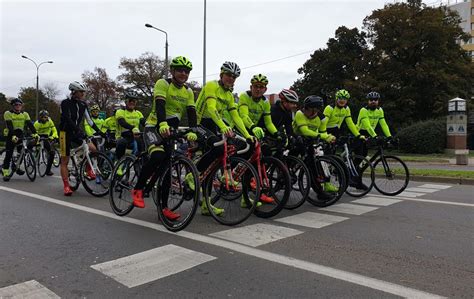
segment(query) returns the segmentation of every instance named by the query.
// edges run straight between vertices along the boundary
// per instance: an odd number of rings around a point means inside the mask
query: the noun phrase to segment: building
[[[466,44],[460,40],[461,46],[464,50],[468,51],[470,55],[473,62],[474,62],[474,1],[464,0],[460,0],[454,1],[452,0],[445,3],[449,9],[457,11],[462,19],[461,27],[465,32],[470,34],[471,37]]]

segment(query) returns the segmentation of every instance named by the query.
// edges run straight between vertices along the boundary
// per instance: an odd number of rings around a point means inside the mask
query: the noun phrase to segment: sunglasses
[[[234,79],[238,78],[237,77],[237,76],[231,73],[223,73],[226,75],[233,78]]]
[[[188,74],[190,74],[190,70],[186,68],[176,68],[175,71],[178,72]]]
[[[16,106],[21,106],[24,104],[20,103],[16,103],[12,105]]]
[[[369,102],[374,102],[378,101],[378,99],[369,99]]]

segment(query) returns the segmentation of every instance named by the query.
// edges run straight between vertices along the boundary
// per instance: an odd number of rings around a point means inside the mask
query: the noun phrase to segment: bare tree
[[[117,82],[109,77],[105,69],[97,67],[95,67],[94,72],[86,71],[82,74],[82,78],[84,82],[88,86],[89,90],[87,94],[88,101],[97,104],[102,110],[106,110],[111,106],[117,101],[118,92],[120,88]]]
[[[125,85],[129,86],[141,91],[144,96],[151,99],[153,95],[153,88],[156,81],[164,76],[165,72],[165,65],[164,61],[154,54],[150,52],[145,52],[138,58],[121,58],[119,68],[124,70],[124,72],[116,78]]]
[[[42,89],[44,94],[49,100],[56,101],[61,92],[56,84],[52,82],[49,82],[44,84]]]

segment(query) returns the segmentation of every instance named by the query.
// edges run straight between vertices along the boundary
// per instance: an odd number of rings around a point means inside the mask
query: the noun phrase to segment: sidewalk
[[[468,165],[455,165],[456,161],[453,157],[452,159],[448,159],[450,162],[406,162],[409,169],[431,169],[463,171],[474,172],[474,158],[469,158],[469,162]],[[422,181],[441,182],[455,184],[474,185],[474,179],[466,178],[441,177],[439,176],[421,176],[411,175],[410,179],[414,181]]]

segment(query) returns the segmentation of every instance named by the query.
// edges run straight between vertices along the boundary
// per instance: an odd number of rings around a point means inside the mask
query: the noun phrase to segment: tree
[[[349,89],[353,98],[360,98],[362,93],[361,86],[368,67],[368,62],[366,58],[368,50],[365,33],[361,32],[356,28],[350,29],[341,25],[336,31],[334,38],[330,38],[325,49],[317,49],[298,71],[299,74],[303,74],[303,78],[296,81],[292,87],[298,94],[302,98],[311,95],[320,95],[326,98],[334,94],[336,90],[343,88]]]
[[[119,68],[124,70],[124,72],[116,78],[125,85],[140,90],[145,97],[152,99],[153,95],[153,88],[157,80],[164,77],[165,71],[165,62],[161,58],[150,52],[145,52],[138,58],[121,58]]]
[[[22,99],[24,103],[24,110],[29,114],[32,121],[36,121],[35,117],[36,113],[35,114],[36,102],[36,88],[32,87],[27,87],[25,88],[21,88],[18,97]],[[39,111],[43,110],[47,110],[49,112],[50,116],[56,125],[59,125],[60,115],[60,108],[58,103],[53,100],[48,99],[45,95],[42,90],[39,90]]]
[[[369,40],[373,45],[371,76],[377,84],[377,89],[382,93],[385,111],[387,115],[391,115],[400,124],[408,124],[415,121],[446,115],[447,111],[447,101],[456,96],[470,98],[474,81],[474,69],[467,53],[458,46],[457,39],[466,41],[469,37],[459,26],[461,19],[457,13],[444,7],[433,8],[427,7],[418,0],[408,0],[407,3],[398,3],[386,5],[383,9],[373,11],[371,15],[365,18],[364,25]]]
[[[117,98],[119,87],[117,82],[109,77],[105,69],[99,67],[95,67],[94,72],[86,71],[82,74],[82,79],[88,87],[87,98],[88,102],[98,104],[101,110],[106,110],[114,104],[117,100]]]
[[[44,84],[42,89],[43,91],[43,92],[47,98],[54,101],[58,100],[58,96],[60,95],[60,91],[56,84],[51,82]]]

